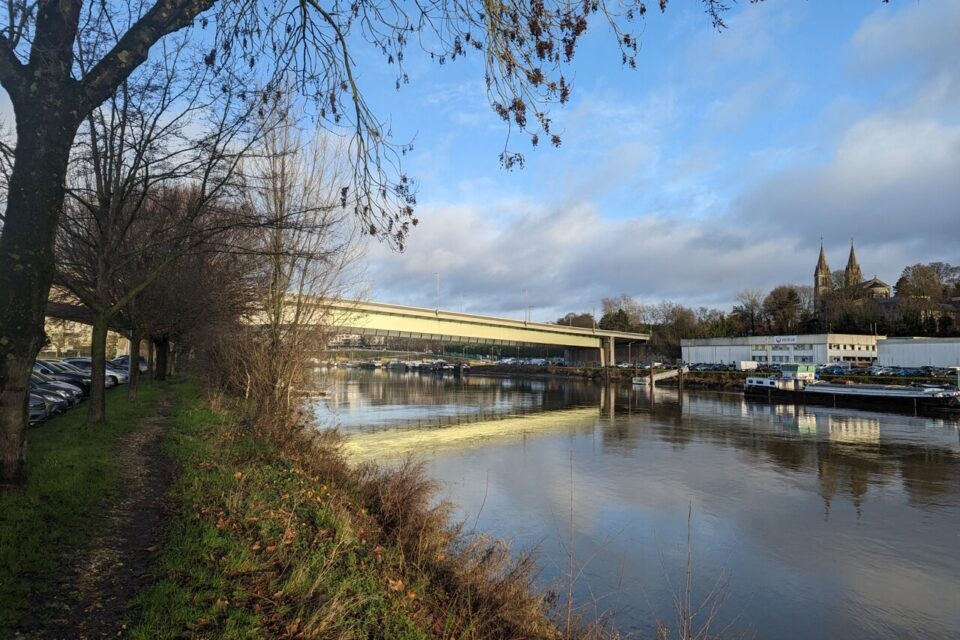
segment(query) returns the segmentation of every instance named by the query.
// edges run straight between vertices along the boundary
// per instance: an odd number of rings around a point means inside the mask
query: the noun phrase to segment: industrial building
[[[752,361],[770,364],[799,363],[825,364],[843,362],[854,364],[872,364],[878,357],[878,342],[885,342],[882,337],[871,335],[841,334],[828,333],[784,336],[755,336],[731,338],[687,339],[681,340],[682,357],[685,362],[694,363],[728,364],[743,361]]]
[[[891,338],[880,341],[878,351],[878,364],[884,366],[917,367],[929,366],[938,367],[955,367],[960,366],[960,337],[950,338],[905,337],[907,338]]]

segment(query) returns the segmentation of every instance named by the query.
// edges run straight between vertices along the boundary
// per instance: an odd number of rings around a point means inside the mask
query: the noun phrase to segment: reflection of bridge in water
[[[570,409],[555,409],[543,407],[520,407],[504,411],[484,411],[450,415],[440,415],[433,417],[421,417],[370,426],[363,429],[363,433],[379,433],[409,429],[441,429],[450,427],[463,426],[516,419],[524,420],[545,414],[561,414]],[[594,417],[598,416],[596,407],[588,407],[588,412]]]
[[[598,418],[597,407],[530,412],[524,415],[510,414],[495,415],[491,420],[489,416],[465,416],[466,420],[429,424],[422,428],[388,428],[378,431],[365,431],[351,435],[346,442],[346,449],[356,459],[379,459],[431,452],[447,448],[459,448],[479,444],[487,444],[523,438],[529,435],[547,434],[587,426],[593,428]]]

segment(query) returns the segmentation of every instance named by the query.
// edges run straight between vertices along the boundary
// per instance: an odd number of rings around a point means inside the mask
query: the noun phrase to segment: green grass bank
[[[436,504],[434,485],[412,461],[392,469],[351,465],[341,454],[337,435],[316,433],[306,420],[300,428],[266,429],[242,418],[244,406],[222,399],[214,402],[192,381],[145,387],[135,406],[115,392],[108,399],[109,424],[96,430],[82,426],[82,412],[54,420],[30,432],[30,482],[25,492],[0,496],[0,638],[31,615],[31,605],[49,589],[63,555],[81,547],[97,529],[104,505],[121,490],[114,453],[119,439],[156,411],[160,396],[172,398],[163,447],[179,471],[167,495],[161,542],[152,551],[146,583],[124,611],[125,637],[144,639],[175,638],[235,639],[246,638],[567,638],[600,635],[595,629],[559,630],[541,594],[532,588],[535,568],[529,556],[515,557],[503,543],[465,532],[450,519],[450,505]]]
[[[0,637],[12,637],[3,632],[22,622],[36,611],[35,605],[45,597],[66,559],[99,529],[105,506],[118,492],[119,462],[115,453],[121,436],[139,427],[142,420],[155,413],[159,396],[159,387],[143,386],[138,403],[132,404],[127,401],[125,388],[108,391],[106,400],[108,420],[103,426],[85,427],[85,405],[28,431],[28,484],[22,492],[0,493]]]

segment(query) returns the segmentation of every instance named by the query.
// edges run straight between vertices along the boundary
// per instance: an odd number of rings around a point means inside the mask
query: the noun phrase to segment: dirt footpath
[[[26,630],[26,638],[75,639],[114,638],[124,635],[123,622],[130,602],[144,585],[147,567],[151,556],[159,548],[164,510],[164,496],[174,476],[175,467],[162,450],[163,435],[169,424],[171,401],[167,396],[158,405],[158,415],[144,422],[140,428],[123,437],[117,451],[122,465],[118,496],[107,505],[99,534],[65,560],[64,567],[52,594],[38,605],[38,628]]]

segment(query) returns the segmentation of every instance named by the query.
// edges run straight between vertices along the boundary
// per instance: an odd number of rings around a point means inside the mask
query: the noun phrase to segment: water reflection
[[[670,618],[672,598],[665,574],[677,585],[684,562],[688,504],[692,506],[698,595],[708,593],[720,572],[729,572],[731,595],[719,622],[761,637],[956,637],[960,632],[960,432],[956,421],[821,407],[771,405],[728,394],[606,387],[578,381],[440,377],[372,372],[331,377],[330,398],[317,412],[349,433],[355,455],[386,460],[412,451],[422,456],[469,522],[524,546],[539,546],[546,581],[563,578],[570,521],[582,573],[575,590],[581,602],[600,598],[600,609],[613,609],[617,623],[627,630],[649,633],[657,617]]]

